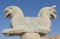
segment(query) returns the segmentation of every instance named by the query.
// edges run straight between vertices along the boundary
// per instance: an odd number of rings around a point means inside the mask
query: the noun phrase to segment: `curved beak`
[[[10,18],[12,18],[11,14],[9,13],[5,13],[5,17],[9,19]]]
[[[50,18],[51,19],[56,19],[56,14],[52,15],[51,13]]]

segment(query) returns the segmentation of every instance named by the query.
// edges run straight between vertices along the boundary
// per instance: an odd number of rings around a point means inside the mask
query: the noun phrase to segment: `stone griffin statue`
[[[45,7],[40,10],[38,14],[38,17],[25,17],[21,9],[16,6],[10,6],[5,9],[5,17],[9,19],[11,19],[11,28],[9,29],[5,29],[3,32],[4,34],[9,36],[18,35],[20,36],[24,34],[24,33],[29,33],[27,34],[26,35],[29,36],[28,34],[32,35],[31,34],[32,32],[34,34],[35,32],[38,36],[38,38],[40,33],[40,36],[44,36],[46,34],[50,32],[51,22],[52,19],[56,19],[56,12],[55,8],[56,6],[55,5],[50,7]],[[40,39],[39,37],[38,39]],[[25,36],[26,37],[25,35],[23,37]],[[33,37],[34,36],[32,36],[32,37]],[[25,39],[25,38],[24,38],[24,39]]]

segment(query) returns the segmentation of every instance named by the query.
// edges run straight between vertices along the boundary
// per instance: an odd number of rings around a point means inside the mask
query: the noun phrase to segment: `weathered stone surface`
[[[15,28],[19,29],[19,27],[21,31],[22,30],[26,32],[36,32],[49,33],[50,31],[50,21],[47,20],[42,18],[34,17],[18,17],[13,19],[12,18],[12,22],[13,30]],[[43,21],[42,22],[42,20],[43,20]]]
[[[58,34],[53,36],[46,37],[46,36],[40,36],[40,38],[39,39],[60,39],[60,34]],[[33,38],[33,37],[36,37],[37,38],[36,36],[39,36],[37,33],[34,34],[34,33],[30,33],[29,34],[28,33],[24,35],[23,38],[25,38],[25,39],[31,39],[31,37]],[[26,36],[27,38],[25,38]],[[30,35],[30,34],[32,34]],[[30,37],[30,36],[32,36]],[[28,35],[29,35],[29,36]],[[35,38],[34,38],[35,39]]]
[[[26,32],[27,33],[28,32],[29,33],[29,32],[37,32],[38,33],[39,32],[39,33],[43,33],[46,34],[50,32],[50,27],[51,27],[51,20],[50,17],[52,17],[53,19],[56,18],[56,15],[55,12],[56,10],[55,10],[55,7],[52,6],[52,7],[45,7],[41,9],[38,15],[38,17],[24,17],[22,10],[15,6],[10,6],[10,7],[8,7],[5,9],[5,15],[6,17],[11,19],[11,26],[12,28],[11,29],[6,29],[6,30],[5,29],[3,33],[11,33],[12,34],[12,33],[21,33],[21,32],[23,33]],[[13,32],[11,33],[11,32]],[[52,15],[52,16],[51,16]],[[52,16],[53,16],[53,17]]]
[[[49,39],[49,37],[42,36],[41,39]]]
[[[46,36],[44,35],[50,32],[51,22],[51,20],[56,18],[56,12],[55,8],[56,6],[49,7],[45,7],[41,9],[38,15],[38,17],[24,17],[22,10],[15,6],[10,6],[6,8],[5,11],[5,17],[12,19],[11,20],[11,28],[10,29],[6,29],[2,32],[8,36],[14,36],[15,35],[22,36],[22,39],[55,39],[56,37],[57,36],[49,37],[44,37],[42,36]],[[50,20],[50,18],[51,18],[51,19]]]
[[[37,33],[25,33],[24,35],[23,33],[22,39],[41,39],[40,35]]]
[[[51,37],[48,38],[50,39],[60,39],[60,35],[58,34],[56,35],[55,35]]]
[[[47,37],[41,37],[41,39],[60,39],[60,35],[58,34],[53,36]]]

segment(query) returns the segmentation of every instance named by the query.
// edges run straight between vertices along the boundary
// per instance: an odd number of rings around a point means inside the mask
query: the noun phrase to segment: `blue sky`
[[[7,37],[9,36],[4,36],[2,33],[3,28],[4,29],[6,29],[10,28],[10,20],[6,19],[4,16],[4,9],[8,6],[17,6],[21,8],[24,13],[25,16],[33,17],[37,17],[38,13],[40,9],[46,6],[49,6],[56,5],[57,17],[56,19],[52,21],[52,24],[51,31],[48,35],[47,33],[47,36],[51,36],[55,34],[60,34],[60,3],[59,5],[60,1],[60,0],[0,0],[0,39],[20,39],[20,38],[16,36],[14,36],[10,37],[12,36]]]

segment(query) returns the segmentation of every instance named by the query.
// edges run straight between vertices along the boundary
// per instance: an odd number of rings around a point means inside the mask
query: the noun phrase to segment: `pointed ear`
[[[41,9],[38,14],[38,17],[41,17],[43,11]]]
[[[21,8],[18,9],[20,16],[24,17],[24,16],[23,12]]]
[[[39,10],[38,17],[40,17],[40,12]]]
[[[56,8],[56,5],[54,5],[50,8],[53,9],[51,8]]]

